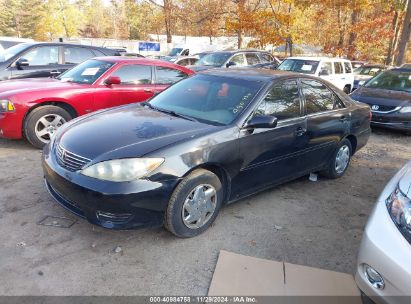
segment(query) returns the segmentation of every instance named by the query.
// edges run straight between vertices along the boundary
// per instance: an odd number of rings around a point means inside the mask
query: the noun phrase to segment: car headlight
[[[98,179],[116,182],[124,182],[136,180],[145,176],[156,169],[164,162],[164,158],[129,158],[127,159],[123,159],[111,160],[98,163],[86,168],[81,171],[81,174]]]
[[[0,112],[12,112],[16,109],[15,108],[12,102],[8,100],[0,100]]]
[[[386,200],[386,204],[390,215],[395,224],[407,240],[411,243],[411,200],[400,190],[398,186],[396,188]]]
[[[399,111],[401,113],[411,113],[411,106],[404,106],[406,107],[402,107]]]

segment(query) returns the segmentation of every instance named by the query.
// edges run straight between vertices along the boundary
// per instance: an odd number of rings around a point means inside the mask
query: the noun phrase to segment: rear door
[[[189,75],[184,72],[180,70],[174,68],[161,66],[154,66],[154,79],[153,81],[155,85],[155,90],[157,93],[162,91],[167,88],[171,85],[187,77]]]
[[[120,78],[121,82],[120,84],[107,85],[102,82],[96,89],[94,97],[94,102],[96,110],[101,109],[118,106],[131,103],[144,101],[152,97],[155,91],[155,85],[153,84],[152,69],[151,65],[129,64],[125,65],[121,65],[111,73],[107,74],[105,78],[112,76],[116,76]]]
[[[338,143],[349,133],[349,129],[351,116],[349,110],[344,105],[337,95],[326,85],[322,82],[317,80],[301,78],[300,81],[301,90],[304,100],[305,107],[305,112],[307,120],[307,152],[304,158],[304,166],[305,170],[314,170],[322,166],[327,163],[335,150]]]
[[[31,48],[18,58],[9,68],[11,75],[11,79],[27,78],[42,77],[49,77],[54,76],[53,71],[57,71],[61,64],[60,51],[60,47],[55,45],[43,45],[41,46],[35,46]],[[28,66],[22,66],[20,67],[15,63],[19,60],[24,60],[28,61]]]
[[[89,49],[84,47],[72,46],[63,46],[63,63],[59,70],[60,74],[61,73],[86,60],[91,58],[96,57],[96,55],[93,51]]]
[[[239,175],[233,179],[232,184],[233,199],[251,193],[260,188],[300,175],[302,169],[300,160],[301,154],[305,150],[307,143],[305,135],[306,131],[306,118],[302,116],[302,106],[299,89],[298,90],[297,79],[289,79],[273,85],[273,86],[257,107],[251,117],[262,115],[271,115],[277,117],[279,123],[275,128],[265,129],[241,130],[239,141],[241,157],[244,159]]]

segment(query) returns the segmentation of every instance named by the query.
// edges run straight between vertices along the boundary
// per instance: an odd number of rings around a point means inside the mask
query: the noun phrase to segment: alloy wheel
[[[63,125],[66,121],[62,116],[55,114],[48,114],[43,116],[36,122],[35,127],[35,133],[38,139],[44,143],[48,143],[53,135],[61,125]]]
[[[335,161],[335,171],[339,174],[343,173],[346,169],[348,165],[350,158],[350,148],[346,145],[342,145],[344,146],[341,146],[337,153]]]
[[[185,226],[191,229],[198,229],[204,226],[212,217],[215,211],[217,202],[217,193],[216,189],[212,186],[208,184],[202,184],[197,186],[190,192],[185,201],[183,205],[182,212],[182,216],[183,222]]]

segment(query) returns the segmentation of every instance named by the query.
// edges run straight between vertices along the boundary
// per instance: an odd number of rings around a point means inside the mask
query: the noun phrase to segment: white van
[[[346,93],[350,93],[353,88],[354,82],[354,77],[352,65],[349,60],[338,58],[316,57],[290,57],[286,59],[279,65],[278,70],[292,71],[295,72],[313,75],[319,77],[328,81]]]

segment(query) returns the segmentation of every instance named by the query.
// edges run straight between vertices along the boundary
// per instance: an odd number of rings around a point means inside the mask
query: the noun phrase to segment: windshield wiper
[[[192,121],[197,121],[195,122],[199,121],[190,116],[185,115],[171,110],[167,110],[162,108],[159,108],[154,106],[148,102],[142,102],[141,104],[150,108],[151,109],[164,113],[168,114],[172,116],[181,118]]]

